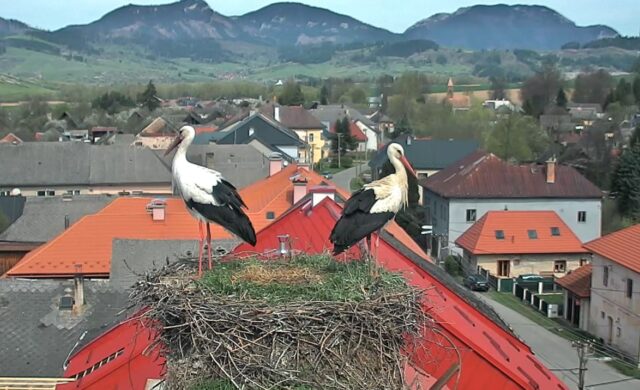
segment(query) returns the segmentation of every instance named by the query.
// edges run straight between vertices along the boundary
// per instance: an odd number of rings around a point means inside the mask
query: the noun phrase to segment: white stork
[[[415,172],[406,158],[402,146],[396,143],[391,143],[387,149],[387,155],[396,172],[366,185],[351,196],[346,203],[343,210],[343,214],[334,227],[330,236],[330,240],[334,245],[333,254],[337,255],[367,237],[369,243],[369,253],[371,253],[371,234],[377,231],[376,248],[378,244],[380,230],[392,220],[400,209],[408,204],[408,183],[407,170],[415,176]]]
[[[200,241],[199,262],[199,275],[202,275],[202,262],[204,243],[203,223],[206,224],[207,236],[209,269],[212,268],[210,223],[216,223],[238,236],[243,240],[255,246],[256,242],[256,236],[255,231],[249,219],[241,208],[246,206],[234,186],[223,178],[219,172],[189,162],[186,157],[187,150],[193,141],[195,134],[194,128],[190,126],[184,126],[165,153],[167,156],[173,149],[178,148],[173,160],[172,169],[174,183],[179,189],[189,211],[199,222]]]

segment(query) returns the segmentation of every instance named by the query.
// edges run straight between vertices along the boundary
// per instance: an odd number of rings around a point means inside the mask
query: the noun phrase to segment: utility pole
[[[584,390],[585,380],[585,375],[587,370],[586,366],[590,356],[594,353],[590,342],[578,341],[574,341],[572,344],[577,350],[579,360],[578,375],[578,390]]]
[[[337,151],[338,155],[338,168],[341,168],[341,159],[340,161],[341,155],[340,142],[341,136],[344,134],[338,133],[337,132],[338,143],[338,147]]]

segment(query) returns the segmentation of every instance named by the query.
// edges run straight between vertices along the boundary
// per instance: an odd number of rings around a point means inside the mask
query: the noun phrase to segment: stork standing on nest
[[[368,250],[371,255],[371,235],[377,231],[376,244],[376,256],[379,242],[379,234],[383,227],[394,218],[399,211],[408,204],[408,181],[407,170],[415,177],[415,172],[406,158],[402,146],[396,143],[391,143],[387,149],[387,155],[396,172],[366,185],[351,196],[344,206],[343,213],[331,232],[330,239],[334,245],[333,254],[336,255],[343,252],[366,237],[368,242]]]
[[[200,243],[198,274],[202,276],[202,260],[204,248],[204,237],[203,224],[206,224],[206,235],[209,270],[212,267],[210,223],[215,223],[232,232],[246,242],[255,246],[256,242],[256,234],[251,222],[242,209],[247,207],[234,186],[223,178],[219,172],[189,162],[186,157],[187,150],[195,138],[195,129],[190,126],[183,126],[165,153],[167,156],[173,149],[177,148],[172,165],[172,172],[174,181],[189,211],[199,221]]]

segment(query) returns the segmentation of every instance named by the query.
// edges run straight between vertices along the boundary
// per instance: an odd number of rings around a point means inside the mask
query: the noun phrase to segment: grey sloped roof
[[[22,215],[6,230],[0,234],[0,241],[37,242],[47,242],[56,236],[64,230],[65,216],[69,216],[70,224],[74,223],[83,216],[95,213],[107,205],[113,198],[108,196],[98,195],[77,195],[68,200],[64,200],[62,196],[50,197],[30,197],[26,199]]]
[[[392,141],[399,143],[403,146],[407,158],[415,169],[443,169],[455,162],[460,160],[477,150],[479,147],[479,142],[475,140],[419,140],[413,139],[409,142],[407,137],[400,137]],[[379,170],[387,160],[386,151],[388,144],[385,147],[380,149],[368,165]]]
[[[170,170],[158,157],[153,151],[147,148],[138,147],[134,147],[127,145],[109,145],[111,146],[94,147],[91,153],[89,183],[94,185],[101,184],[151,183],[171,183],[171,174]]]
[[[4,215],[10,225],[14,223],[23,213],[26,201],[26,197],[20,196],[0,196],[0,214]]]
[[[96,185],[162,183],[171,183],[171,172],[150,149],[121,144],[109,145],[91,145],[79,142],[30,142],[18,145],[0,145],[0,166],[2,170],[0,177],[0,186],[9,188],[25,186]]]
[[[244,144],[228,145],[207,144],[205,145],[191,145],[187,152],[187,158],[190,162],[213,169],[220,172],[223,176],[237,188],[242,188],[247,186],[268,176],[269,168],[269,162],[267,157],[260,151],[253,146]],[[174,154],[165,157],[163,150],[155,152],[164,162],[170,168]]]
[[[328,123],[330,128],[334,125],[337,120],[340,119],[346,115],[352,120],[358,120],[372,128],[375,126],[374,122],[359,111],[351,107],[344,105],[321,105],[314,109],[308,111],[322,123]]]
[[[112,287],[122,290],[128,289],[144,274],[185,257],[198,257],[199,243],[195,240],[117,240],[113,242],[110,276],[110,282]],[[240,243],[238,239],[212,240],[212,249],[223,248],[227,253]]]
[[[63,373],[63,365],[68,355],[96,337],[108,329],[123,317],[122,309],[126,307],[128,297],[127,292],[111,288],[107,281],[85,281],[85,308],[81,314],[74,314],[70,311],[59,310],[58,305],[65,288],[73,288],[73,281],[0,279],[0,334],[2,338],[0,345],[0,371],[3,376],[28,377],[60,377]],[[85,330],[87,333],[81,342],[74,348]]]
[[[90,166],[89,162],[91,146],[80,142],[29,142],[17,145],[0,144],[0,164],[2,174],[0,174],[0,186],[9,187],[44,185],[63,185],[84,184],[88,182]]]

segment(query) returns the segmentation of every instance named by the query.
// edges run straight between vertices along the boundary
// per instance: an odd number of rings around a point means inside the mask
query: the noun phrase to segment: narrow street
[[[358,166],[354,166],[354,167],[346,169],[335,174],[331,180],[338,186],[350,192],[351,192],[350,185],[351,180],[359,173],[366,171],[370,169],[367,164],[368,163],[363,163]]]
[[[578,383],[578,358],[576,350],[568,340],[560,337],[513,310],[493,300],[481,293],[476,293],[477,296],[491,306],[512,328],[516,334],[530,346],[535,353],[543,362],[550,369],[564,382],[571,388],[578,389]],[[585,389],[623,390],[632,389],[640,389],[640,380],[630,379],[617,371],[612,367],[603,362],[597,361],[588,361],[585,379]],[[621,381],[616,383],[604,384],[604,382]]]

